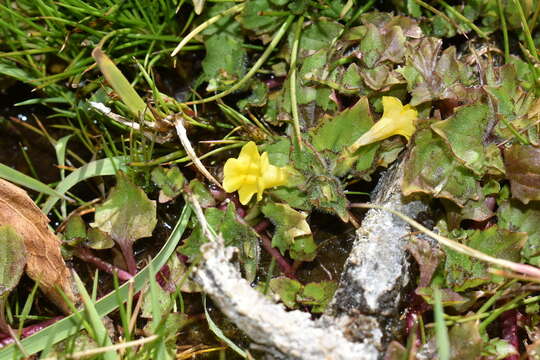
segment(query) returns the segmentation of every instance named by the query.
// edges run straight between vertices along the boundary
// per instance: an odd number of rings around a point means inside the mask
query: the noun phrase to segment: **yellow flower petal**
[[[257,162],[259,161],[260,157],[258,150],[255,143],[252,140],[245,145],[243,146],[239,155],[238,160],[241,162]]]
[[[384,112],[382,118],[372,126],[370,130],[363,134],[354,144],[349,147],[349,151],[352,152],[356,151],[359,147],[383,140],[394,135],[400,135],[404,136],[409,140],[415,130],[415,125],[414,123],[417,118],[417,111],[409,105],[403,106],[400,100],[394,97],[388,97],[384,96],[382,100]]]
[[[257,193],[257,201],[261,201],[264,190],[272,187],[286,184],[286,176],[284,168],[277,167],[269,163],[268,153],[264,153],[260,155],[254,142],[248,142],[242,149],[237,159],[228,159],[225,164],[224,169],[224,173],[223,188],[228,192],[232,192],[238,190],[240,201],[243,205],[247,204],[255,193]]]
[[[237,159],[232,158],[227,160],[224,166],[224,176],[223,187],[225,191],[230,192],[235,191],[240,188],[244,180],[244,174],[246,166]]]
[[[253,195],[257,192],[257,186],[256,182],[251,184],[244,184],[238,191],[240,203],[243,205],[247,205],[251,199]]]
[[[383,96],[382,98],[383,112],[383,116],[381,117],[393,118],[397,118],[400,116],[403,109],[404,108],[401,101],[398,98],[390,96]]]
[[[261,162],[260,160],[261,168],[261,173],[262,183],[264,188],[269,188],[284,185],[287,183],[286,176],[284,168],[279,167],[269,164],[268,153],[265,152],[261,157]]]

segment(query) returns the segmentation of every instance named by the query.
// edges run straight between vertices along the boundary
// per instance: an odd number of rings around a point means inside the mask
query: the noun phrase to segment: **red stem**
[[[63,316],[57,316],[50,319],[36,324],[25,327],[22,331],[21,337],[24,338],[34,334],[43,329],[51,325],[59,320],[63,318]],[[0,333],[0,348],[7,345],[14,343],[16,341],[12,337],[4,333]]]
[[[134,256],[132,242],[128,240],[123,240],[125,241],[119,241],[118,243],[122,251],[128,270],[131,275],[135,275],[137,272],[137,266],[136,261]]]
[[[262,235],[264,234],[264,232],[270,225],[271,224],[269,220],[265,219],[264,219],[254,226],[253,227],[254,230],[258,233]]]
[[[83,248],[78,248],[74,254],[76,256],[82,260],[94,264],[98,268],[108,273],[112,274],[117,273],[118,279],[122,281],[126,281],[134,277],[129,273],[109,263],[104,261],[93,254],[89,249]]]
[[[281,254],[278,249],[272,247],[271,240],[269,237],[264,234],[260,234],[262,241],[262,245],[265,250],[275,259],[283,274],[288,277],[294,279],[296,278],[293,268]]]
[[[260,235],[262,242],[263,247],[276,261],[281,270],[287,277],[295,279],[295,270],[287,261],[281,254],[278,249],[272,247],[271,240],[265,233],[265,231],[271,224],[269,220],[265,219],[254,226],[253,227],[254,230]]]

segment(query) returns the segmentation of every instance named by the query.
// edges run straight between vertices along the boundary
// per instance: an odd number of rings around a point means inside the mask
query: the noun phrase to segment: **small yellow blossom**
[[[415,121],[417,118],[418,113],[410,104],[403,106],[400,100],[395,97],[383,96],[382,101],[384,111],[381,119],[377,122],[352,145],[349,148],[350,153],[355,152],[358,148],[387,138],[394,135],[403,135],[408,141],[415,130]]]
[[[286,184],[286,173],[285,168],[277,167],[269,163],[268,153],[266,152],[260,155],[254,142],[251,141],[242,147],[241,151],[237,159],[231,158],[226,161],[224,168],[224,175],[223,188],[228,192],[238,191],[241,204],[246,205],[251,199],[254,194],[257,193],[257,201],[261,201],[263,192],[265,189]]]

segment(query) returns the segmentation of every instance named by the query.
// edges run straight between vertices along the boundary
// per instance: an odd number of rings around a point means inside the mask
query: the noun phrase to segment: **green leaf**
[[[143,297],[142,310],[141,317],[148,319],[154,319],[156,312],[162,315],[167,315],[166,310],[169,309],[172,304],[173,299],[170,293],[166,291],[158,284],[157,284],[155,279],[149,279],[147,282],[156,284],[150,290],[153,294],[153,296],[147,296],[149,295]],[[147,325],[156,326],[159,322],[159,315],[157,320],[156,319]],[[143,293],[148,294],[149,292],[149,286],[147,286],[146,291]]]
[[[444,319],[444,310],[441,298],[441,293],[439,289],[435,287],[434,292],[434,306],[435,328],[435,333],[437,349],[438,357],[439,360],[450,360],[450,344],[449,340],[448,331]]]
[[[337,283],[334,281],[323,281],[317,282],[309,283],[305,285],[298,301],[298,302],[303,304],[312,306],[311,311],[313,313],[323,313],[327,306],[331,300],[337,288]]]
[[[239,347],[223,333],[223,332],[215,323],[210,316],[206,304],[206,295],[203,295],[203,308],[204,306],[206,321],[207,319],[209,329],[222,341],[243,358],[248,358],[248,354],[244,350]]]
[[[268,0],[252,0],[247,2],[241,17],[242,26],[246,29],[255,31],[258,34],[266,33],[275,30],[281,23],[285,15],[281,16],[261,15],[261,13],[270,11],[283,9],[283,8],[275,6]]]
[[[311,230],[306,220],[307,214],[294,210],[288,204],[280,204],[268,202],[260,208],[263,213],[276,227],[274,235],[272,239],[272,246],[278,248],[283,255],[288,250],[291,257],[296,260],[309,261],[313,260],[316,255],[317,245],[316,247]]]
[[[98,312],[94,303],[90,297],[83,283],[77,274],[73,273],[76,285],[85,307],[84,311],[85,311],[87,322],[84,322],[86,330],[94,334],[94,339],[99,346],[106,347],[112,346],[112,341]],[[114,351],[109,349],[103,353],[103,358],[106,360],[110,360],[119,359],[118,354]]]
[[[146,111],[147,106],[143,99],[139,96],[132,86],[122,73],[116,66],[112,60],[103,52],[100,46],[98,46],[91,52],[100,70],[109,84],[120,97],[124,103],[132,113],[134,115],[138,118],[144,114],[153,120],[154,120],[153,114],[149,111]]]
[[[528,263],[536,266],[540,266],[540,235],[540,227],[537,225],[540,224],[540,203],[536,202],[530,204],[526,206],[515,200],[507,201],[500,204],[497,213],[499,226],[510,231],[527,233],[527,241],[523,247],[522,254]]]
[[[268,152],[269,161],[272,165],[280,167],[286,166],[289,164],[289,160],[291,149],[291,143],[289,137],[282,137],[277,141],[273,143],[269,143],[261,145],[261,152]]]
[[[87,240],[85,241],[85,245],[93,249],[98,250],[109,249],[114,246],[114,242],[112,238],[106,233],[96,228],[89,228],[87,235]]]
[[[504,152],[504,160],[507,176],[510,181],[512,197],[520,200],[525,204],[532,200],[540,200],[540,148],[535,147],[528,145],[524,145],[514,144]]]
[[[9,225],[4,225],[0,227],[0,301],[16,287],[24,271],[24,268],[26,264],[26,249],[22,237],[18,235],[14,228]],[[2,307],[0,306],[0,312]]]
[[[306,211],[310,211],[312,207],[307,195],[304,191],[293,185],[295,184],[291,184],[288,186],[281,186],[277,188],[269,190],[269,192],[274,200],[285,203],[289,204],[293,208]],[[305,180],[304,182],[300,182],[297,184],[305,184]]]
[[[453,153],[466,167],[470,169],[476,174],[482,176],[485,170],[485,152],[483,140],[488,120],[488,105],[480,104],[459,107],[452,116],[446,120],[437,122],[432,125],[432,129],[444,139],[449,145]]]
[[[151,174],[153,182],[161,189],[159,196],[159,202],[162,203],[167,202],[177,197],[182,192],[185,181],[185,179],[183,175],[180,171],[178,167],[174,166],[167,169],[163,167],[159,166],[152,170]]]
[[[499,227],[495,225],[485,230],[467,230],[462,232],[468,239],[463,243],[472,248],[491,256],[512,261],[519,262],[521,258],[520,254],[521,250],[527,239],[527,234],[522,232],[513,232]],[[488,282],[496,280],[492,275],[487,272],[487,267],[486,263],[446,248],[447,256],[445,266],[447,284],[457,291],[461,291],[484,284]]]
[[[248,281],[254,281],[258,264],[258,238],[256,233],[249,225],[239,222],[236,217],[236,211],[233,203],[229,203],[225,211],[215,208],[208,208],[205,212],[205,216],[212,229],[217,233],[221,233],[226,246],[234,246],[238,248],[240,252],[240,259]],[[193,261],[200,253],[200,246],[208,241],[200,226],[196,226],[191,235],[184,241],[183,245],[179,248],[179,252],[187,256]]]
[[[488,85],[484,87],[488,93],[493,96],[498,113],[509,117],[514,114],[514,99],[513,99],[517,92],[518,84],[514,64],[507,64],[497,69],[489,69],[499,75],[498,79],[488,78]]]
[[[247,54],[242,44],[242,40],[238,38],[222,33],[213,35],[205,40],[206,55],[202,62],[203,72],[203,80],[210,82],[206,91],[214,91],[226,89],[243,77],[246,71],[246,67],[245,63]]]
[[[138,239],[151,236],[157,222],[155,201],[149,200],[144,191],[131,182],[127,176],[120,172],[117,177],[117,184],[111,191],[106,201],[101,205],[96,207],[95,220],[91,226],[99,229],[111,235],[115,242],[120,243],[128,242],[132,243]]]
[[[253,79],[251,87],[251,93],[248,97],[237,102],[237,106],[239,110],[245,110],[250,107],[261,107],[267,104],[268,98],[269,90],[265,83],[257,79]]]
[[[69,218],[66,224],[65,230],[63,234],[63,240],[72,246],[77,244],[87,238],[86,224],[82,218],[82,217],[78,215],[74,215]]]
[[[360,51],[362,55],[362,60],[368,68],[373,68],[378,61],[381,56],[384,49],[384,45],[382,37],[378,28],[373,24],[367,24],[367,31],[365,37],[361,40],[360,45]]]
[[[297,301],[296,300],[297,296],[301,291],[303,287],[301,283],[296,280],[285,277],[278,277],[270,280],[270,288],[274,293],[278,295],[283,304],[289,308],[294,309],[298,307]]]
[[[212,207],[216,206],[216,201],[205,185],[200,181],[194,178],[189,184],[189,186],[195,197],[196,197],[202,208]]]
[[[221,17],[218,21],[212,24],[202,31],[201,34],[205,36],[210,36],[216,34],[216,33],[227,34],[231,36],[237,36],[241,34],[240,23],[235,20],[234,14],[229,15]],[[204,12],[201,16],[206,20],[215,16],[221,15],[223,13],[234,6],[235,4],[231,2],[221,2],[215,3]]]
[[[449,152],[447,146],[441,138],[437,136],[429,129],[425,129],[417,132],[414,141],[415,145],[412,150],[410,156],[406,161],[405,166],[405,171],[401,189],[406,196],[416,192],[420,192],[427,193],[439,198],[446,198],[453,201],[462,207],[467,200],[471,199],[475,200],[479,199],[476,181],[472,171],[466,168],[457,161]]]
[[[353,106],[345,110],[334,117],[327,117],[322,120],[318,126],[310,131],[313,146],[319,151],[326,150],[330,150],[334,152],[340,152],[343,148],[352,144],[363,134],[369,130],[374,123],[371,114],[367,97],[363,97]]]
[[[463,85],[470,85],[472,77],[470,70],[464,63],[457,60],[456,51],[455,47],[449,47],[439,56],[442,43],[441,39],[430,37],[425,37],[415,46],[410,48],[406,55],[406,66],[400,71],[407,80],[407,86],[412,95],[410,103],[413,107],[425,102],[434,100],[451,99],[458,99],[468,95],[474,95],[467,92]]]
[[[488,341],[484,346],[483,351],[483,356],[489,356],[497,360],[501,360],[506,359],[512,355],[519,355],[516,349],[510,344],[506,341],[498,338],[493,338]]]
[[[495,215],[487,203],[482,193],[479,200],[467,200],[463,206],[461,207],[450,201],[443,199],[443,204],[445,208],[448,225],[449,229],[453,229],[458,228],[463,220],[471,220],[477,222],[482,222],[491,218]]]
[[[337,22],[325,21],[315,21],[303,30],[299,48],[305,50],[320,50],[329,47],[334,39],[341,33],[343,26]]]

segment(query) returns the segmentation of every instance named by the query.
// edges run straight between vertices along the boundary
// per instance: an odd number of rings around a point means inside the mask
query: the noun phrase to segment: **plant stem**
[[[479,28],[469,19],[456,10],[455,8],[447,4],[446,2],[442,0],[438,0],[439,5],[440,4],[456,17],[476,32],[481,38],[486,39],[488,38],[487,34],[485,33]]]
[[[132,242],[126,240],[121,242],[117,242],[119,245],[122,251],[128,270],[131,275],[135,275],[137,272],[137,266],[136,261],[134,256]]]
[[[520,18],[521,22],[528,48],[535,60],[539,61],[540,60],[538,54],[537,55],[537,50],[528,25],[523,9],[519,0],[514,0],[514,3],[518,11]]]
[[[24,328],[23,328],[22,332],[21,337],[27,337],[36,333],[42,330],[52,324],[63,318],[63,316],[57,316],[53,318]],[[0,348],[7,345],[11,344],[15,342],[15,340],[12,336],[0,334]]]
[[[508,64],[510,60],[509,45],[508,33],[506,21],[504,14],[504,8],[503,10],[502,0],[497,0],[498,9],[499,17],[501,24],[502,31],[503,35],[503,39],[504,53],[505,63]]]
[[[260,234],[263,248],[275,259],[283,274],[288,277],[293,279],[297,277],[295,277],[293,268],[281,254],[278,249],[272,247],[271,240],[269,237],[263,234]]]
[[[297,96],[296,92],[297,86],[296,78],[297,62],[298,49],[302,27],[304,21],[304,17],[302,15],[298,20],[295,28],[293,44],[291,54],[291,60],[289,77],[290,93],[291,109],[295,136],[296,142],[300,150],[302,150],[302,140],[300,130],[298,110]]]
[[[109,263],[104,261],[98,257],[93,254],[89,249],[83,248],[78,248],[74,255],[82,260],[94,264],[98,268],[108,273],[112,274],[117,273],[118,279],[122,281],[126,281],[134,277],[129,273]]]

